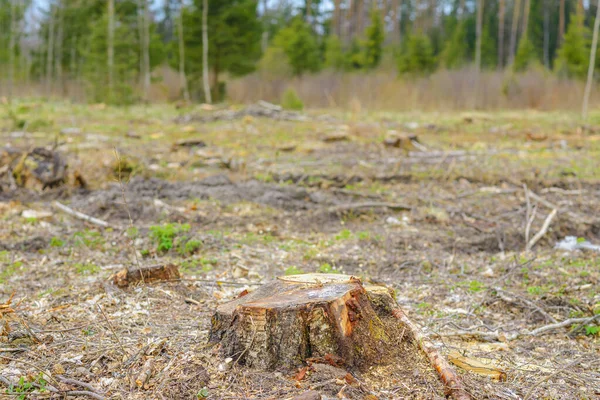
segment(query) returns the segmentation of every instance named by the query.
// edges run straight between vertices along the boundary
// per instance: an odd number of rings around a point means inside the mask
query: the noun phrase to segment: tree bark
[[[143,25],[143,53],[142,53],[144,62],[143,63],[143,99],[146,103],[149,99],[150,81],[150,59],[149,55],[150,39],[149,25],[150,25],[149,19],[150,19],[148,4],[148,0],[142,0],[142,10],[143,19],[142,17]]]
[[[565,32],[565,0],[559,0],[559,25],[558,40],[558,44],[561,45]]]
[[[17,7],[14,1],[11,1],[10,6],[11,6],[10,11],[11,18],[10,29],[9,52],[8,67],[9,68],[8,73],[9,73],[8,80],[8,95],[9,99],[12,99],[13,93],[13,89],[15,82],[15,49],[16,41],[15,39],[17,31],[16,21]]]
[[[178,17],[178,36],[179,58],[179,74],[180,88],[182,91],[185,101],[188,102],[190,101],[190,97],[187,83],[187,79],[185,69],[185,50],[184,33],[183,16],[184,0],[180,0],[180,11]]]
[[[222,354],[250,367],[264,370],[289,369],[300,366],[308,359],[331,357],[347,366],[362,369],[385,362],[386,356],[395,347],[399,347],[394,332],[400,326],[392,315],[393,300],[386,288],[365,288],[359,280],[348,276],[332,274],[309,274],[283,277],[237,299],[218,307],[212,319],[210,338],[211,342],[220,342]]]
[[[268,2],[267,0],[263,0],[263,31],[261,39],[261,49],[263,53],[264,54],[267,49],[268,45],[269,37],[269,33],[268,28],[269,30],[268,11]]]
[[[509,54],[509,65],[512,65],[516,53],[517,37],[518,31],[521,2],[520,0],[514,0],[514,4],[512,24],[511,31],[510,43]]]
[[[55,45],[54,41],[55,29],[55,8],[51,5],[50,19],[49,24],[49,32],[47,48],[46,69],[46,95],[49,96],[51,95],[52,87],[52,78],[54,58],[54,49]]]
[[[498,69],[502,69],[504,65],[504,56],[505,22],[505,14],[506,0],[499,0],[499,13],[498,17],[499,21],[498,28],[498,59],[497,61]]]
[[[591,92],[592,87],[595,64],[596,52],[598,41],[598,34],[600,26],[600,0],[598,0],[597,7],[596,18],[595,16],[592,44],[590,54],[590,58],[588,70],[587,80],[585,89],[583,102],[582,109],[582,115],[585,120],[588,115],[588,110],[589,100]]]
[[[530,6],[531,1],[529,0],[525,0],[524,8],[523,23],[522,37],[527,37],[528,39],[528,26],[529,22]]]
[[[548,0],[544,0],[543,5],[544,9],[543,14],[544,12],[543,23],[543,54],[544,64],[547,69],[550,69],[550,5]]]
[[[340,16],[341,16],[340,4],[341,0],[334,0],[334,10],[332,24],[332,29],[331,27],[332,33],[334,33],[339,39],[341,36],[341,20]]]
[[[357,25],[356,30],[357,28],[357,34],[360,38],[361,37],[363,36],[364,24],[364,0],[356,0],[355,3],[356,3]]]
[[[202,32],[203,54],[203,85],[205,100],[210,105],[212,101],[209,81],[208,64],[208,48],[209,44],[208,39],[208,28],[207,24],[208,16],[208,0],[203,0],[202,21]],[[219,88],[215,87],[216,91]]]
[[[394,44],[400,42],[400,22],[399,18],[401,14],[399,0],[392,0],[390,17],[391,19],[391,25],[392,38],[391,42]]]
[[[108,0],[108,30],[107,34],[108,38],[107,43],[107,58],[108,80],[108,98],[111,102],[113,98],[114,80],[114,20],[115,16],[114,9],[114,0]]]
[[[63,51],[63,43],[64,21],[64,6],[60,2],[56,5],[59,7],[58,14],[58,28],[56,42],[55,57],[55,70],[56,80],[58,87],[62,90],[64,95],[64,86],[62,65]]]
[[[476,30],[476,53],[475,58],[477,79],[479,79],[481,68],[481,54],[482,30],[483,16],[484,0],[477,0],[477,7]]]

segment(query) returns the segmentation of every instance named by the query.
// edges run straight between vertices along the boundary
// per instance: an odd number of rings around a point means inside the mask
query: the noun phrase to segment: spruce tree
[[[411,35],[407,40],[407,44],[398,61],[398,70],[400,74],[428,75],[435,69],[435,60],[431,44],[429,38],[425,35]]]
[[[467,29],[465,21],[459,21],[455,27],[450,38],[445,45],[441,55],[441,64],[448,69],[453,69],[461,67],[466,63],[467,59],[468,46],[467,43]]]
[[[325,43],[325,66],[332,69],[337,70],[343,70],[346,66],[346,60],[345,55],[343,51],[341,42],[336,35],[332,34],[333,35],[329,35]]]
[[[274,40],[274,44],[282,49],[286,55],[293,74],[296,76],[300,76],[306,73],[319,71],[320,65],[320,53],[318,44],[315,36],[308,25],[299,17],[295,17],[290,26],[279,31]]]
[[[538,59],[537,53],[535,47],[529,39],[527,35],[526,35],[521,38],[515,57],[513,67],[514,71],[519,72],[525,71],[528,68],[535,63]]]
[[[586,41],[586,29],[583,24],[582,16],[577,12],[571,19],[566,33],[564,36],[562,45],[559,50],[556,65],[557,72],[562,75],[570,76],[580,78],[584,78],[586,74],[589,60],[589,50]]]
[[[380,63],[383,51],[384,33],[383,22],[379,10],[373,7],[370,13],[371,19],[371,24],[366,30],[366,39],[364,45],[365,56],[364,57],[364,68],[371,69],[377,67]]]

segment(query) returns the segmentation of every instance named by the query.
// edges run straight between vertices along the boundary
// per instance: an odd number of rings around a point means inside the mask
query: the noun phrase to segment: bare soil
[[[481,361],[507,374],[500,382],[457,367],[474,399],[600,399],[600,321],[591,319],[600,313],[600,255],[590,251],[554,250],[555,242],[572,235],[600,244],[600,136],[581,127],[570,115],[511,113],[458,115],[430,114],[361,114],[319,118],[325,113],[315,112],[298,121],[246,116],[228,121],[186,118],[168,105],[126,110],[60,104],[53,107],[38,104],[38,113],[54,121],[46,131],[16,134],[10,125],[2,127],[0,140],[13,150],[52,145],[56,140],[72,174],[75,170],[88,180],[89,187],[25,188],[0,191],[0,305],[15,293],[0,339],[0,377],[16,384],[11,393],[0,382],[0,397],[58,398],[54,394],[21,384],[28,381],[65,391],[83,389],[60,380],[65,377],[89,384],[106,398],[123,399],[285,399],[313,388],[327,398],[370,399],[443,399],[443,386],[414,343],[399,342],[401,357],[363,371],[314,362],[303,376],[298,370],[259,371],[222,358],[218,347],[208,343],[211,317],[217,306],[280,275],[301,272],[341,272],[394,288],[400,305],[440,347],[444,355],[457,354]],[[124,268],[175,262],[180,268],[183,279],[120,289],[111,283],[110,276]],[[425,151],[385,148],[382,143],[388,129],[416,133]],[[529,237],[535,236],[554,207],[559,212],[532,251],[525,252],[528,196],[533,217]],[[101,228],[61,212],[51,205],[54,200],[108,223],[110,228]],[[178,228],[172,249],[164,252],[152,232],[166,225]],[[202,139],[207,147],[174,147],[179,139]],[[328,132],[347,131],[348,141],[322,142]],[[52,215],[27,218],[25,210],[49,211]],[[62,128],[76,125],[81,133],[58,134]],[[545,133],[543,141],[528,140],[528,132]],[[572,318],[575,322],[554,328],[549,326]],[[376,204],[403,205],[405,211]],[[119,159],[132,168],[115,168]]]

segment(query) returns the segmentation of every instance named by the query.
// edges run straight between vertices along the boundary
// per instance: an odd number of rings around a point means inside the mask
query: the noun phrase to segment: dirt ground
[[[394,288],[399,304],[451,360],[476,360],[503,374],[500,380],[455,367],[474,399],[600,399],[600,253],[590,250],[555,249],[555,244],[569,235],[600,245],[600,127],[600,113],[583,126],[575,115],[534,112],[467,113],[348,113],[312,110],[301,117],[208,111],[198,107],[179,109],[169,105],[126,108],[31,102],[15,105],[26,124],[20,128],[0,113],[0,162],[37,146],[54,147],[68,163],[68,183],[42,190],[31,183],[19,188],[0,174],[0,305],[14,295],[0,331],[0,398],[59,398],[48,387],[64,392],[91,391],[108,399],[286,399],[313,388],[325,398],[372,399],[443,399],[443,385],[413,343],[399,342],[406,357],[362,371],[315,363],[304,377],[296,371],[255,371],[221,358],[218,346],[207,342],[215,306],[280,275],[307,272],[340,272]],[[183,279],[120,289],[111,283],[111,275],[128,266],[178,264]],[[390,131],[418,136],[418,146],[388,147],[382,143]],[[80,220],[57,209],[55,201],[108,223],[106,228]],[[548,221],[548,230],[526,251],[526,236],[533,239]],[[73,186],[75,175],[85,178],[86,188]]]

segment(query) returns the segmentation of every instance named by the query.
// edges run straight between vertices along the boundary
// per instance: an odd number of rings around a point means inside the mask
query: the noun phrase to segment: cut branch
[[[67,206],[62,204],[58,201],[54,201],[53,206],[68,214],[77,218],[96,225],[104,227],[108,227],[110,225],[104,221],[90,216],[74,210]]]
[[[527,243],[526,251],[531,251],[531,250],[535,245],[547,232],[552,221],[556,215],[558,211],[557,209],[554,209],[547,217],[542,227],[538,233]]]

